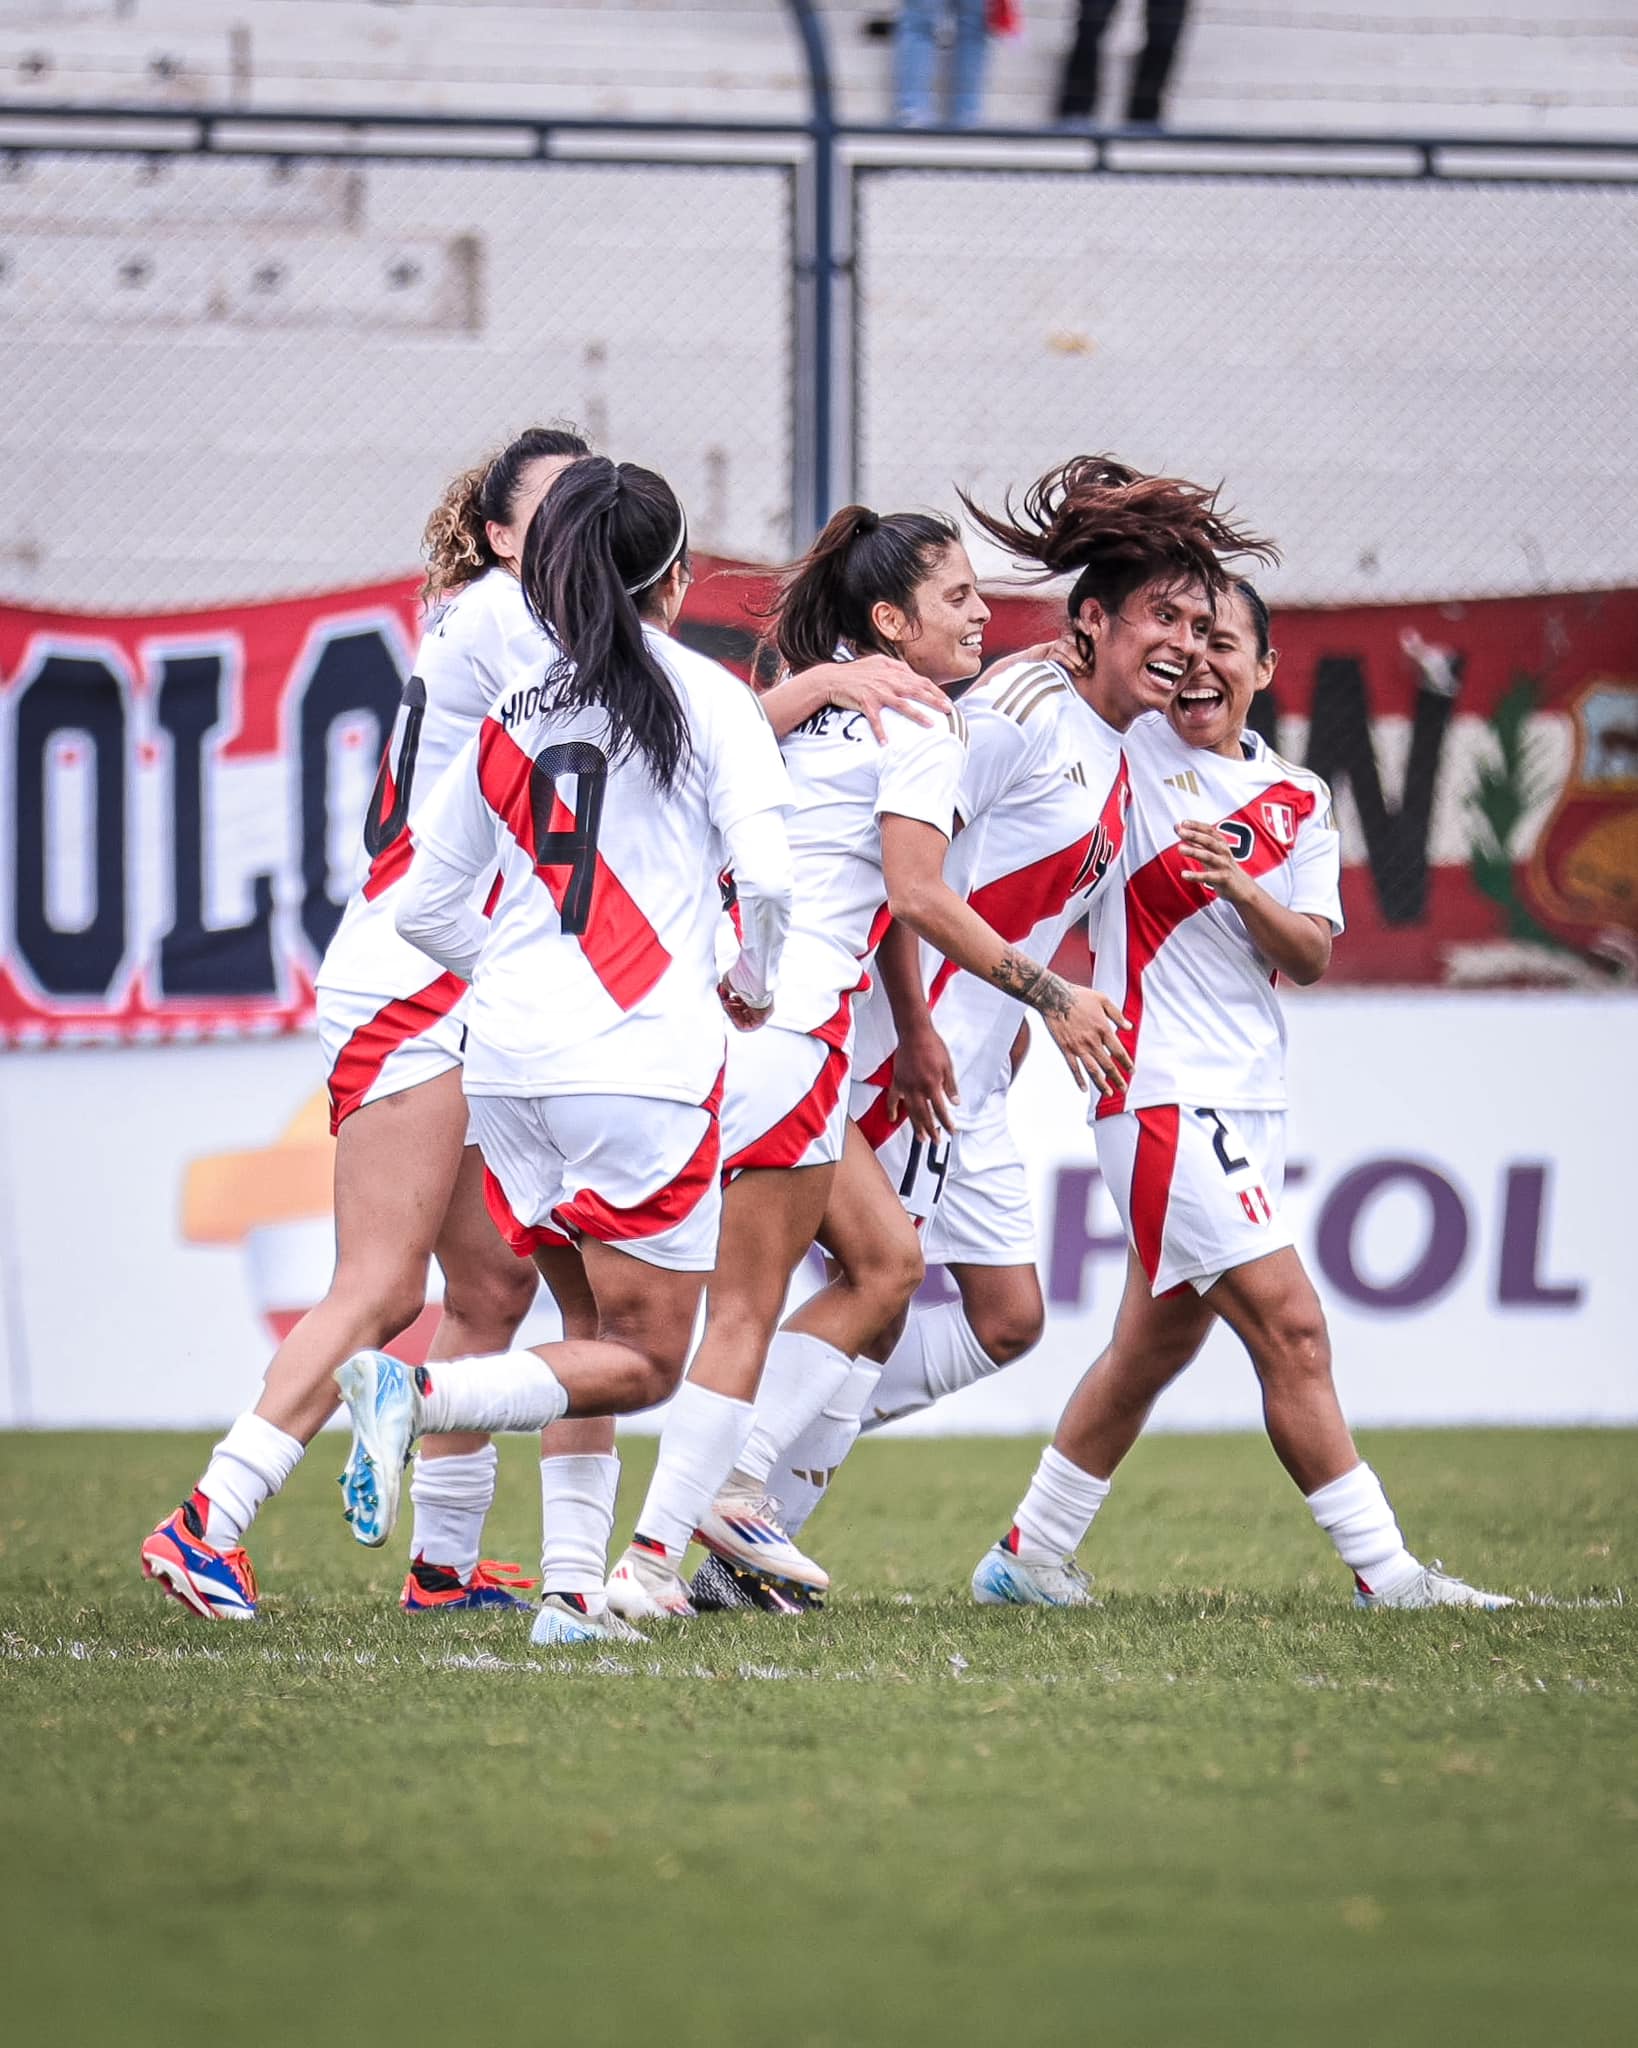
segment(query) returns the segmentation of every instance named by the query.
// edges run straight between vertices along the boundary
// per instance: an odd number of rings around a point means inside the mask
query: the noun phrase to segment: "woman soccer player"
[[[1065,658],[1001,665],[960,699],[971,737],[961,807],[966,824],[948,864],[975,911],[1038,960],[1050,961],[1067,931],[1097,896],[1123,842],[1127,796],[1122,738],[1143,714],[1166,704],[1206,641],[1224,554],[1266,553],[1266,543],[1230,524],[1207,491],[1175,479],[1144,476],[1106,456],[1079,457],[1046,474],[1000,516],[969,506],[975,518],[1020,560],[1075,579],[1067,598]],[[1036,1231],[1022,1164],[1007,1123],[1007,1096],[1017,1059],[1017,1010],[1000,992],[927,947],[915,958],[886,961],[887,1002],[874,997],[862,1019],[854,1110],[907,1208],[924,1219],[924,1255],[951,1268],[960,1301],[913,1313],[901,1339],[884,1330],[871,1350],[888,1360],[870,1397],[872,1425],[918,1409],[1009,1364],[1037,1342],[1045,1315],[1036,1268]],[[807,1474],[832,1474],[850,1442],[845,1415],[834,1413],[786,1455],[774,1487],[790,1523],[818,1500]]]
[[[776,1454],[840,1401],[847,1382],[861,1403],[876,1371],[854,1360],[885,1323],[897,1323],[923,1270],[913,1230],[891,1180],[885,1178],[865,1135],[849,1130],[818,1237],[837,1265],[837,1278],[798,1311],[772,1344],[756,1404],[756,1419],[728,1487],[697,1524],[709,1548],[732,1570],[822,1591],[824,1575],[790,1545],[766,1494]],[[957,685],[979,669],[987,613],[954,525],[917,515],[878,516],[852,507],[835,518],[782,592],[776,616],[779,651],[799,676],[839,646],[861,653],[889,648],[930,678]],[[873,944],[890,912],[914,935],[935,944],[991,994],[1009,1037],[1016,1031],[1020,1001],[1037,1006],[1078,1078],[1108,1062],[1115,1018],[1109,1006],[1086,991],[1073,992],[1012,940],[1029,939],[1034,921],[985,916],[944,874],[955,814],[970,804],[950,790],[936,811],[877,801],[879,884]],[[859,755],[861,735],[832,711],[792,730],[784,744],[798,786],[820,791],[833,772],[822,764]],[[807,914],[821,934],[830,932],[834,884],[821,876]],[[1057,781],[1044,773],[1034,795],[1048,835],[1057,828]],[[764,1327],[778,1311],[777,1295],[765,1303]],[[1076,813],[1087,792],[1076,784]]]
[[[142,1570],[197,1614],[246,1620],[256,1613],[256,1580],[241,1539],[266,1497],[278,1491],[335,1405],[334,1367],[358,1347],[383,1345],[413,1322],[424,1304],[428,1261],[435,1254],[445,1275],[444,1314],[431,1351],[438,1358],[505,1347],[534,1299],[538,1276],[503,1244],[485,1208],[481,1157],[467,1141],[467,1111],[460,1084],[463,986],[395,932],[392,909],[416,860],[419,818],[441,774],[466,743],[519,661],[541,662],[552,652],[523,600],[517,569],[529,520],[556,477],[588,448],[572,431],[532,428],[452,484],[426,526],[426,603],[441,607],[424,637],[366,819],[367,876],[351,898],[317,977],[318,1030],[328,1069],[335,1162],[336,1268],[326,1295],[278,1348],[255,1407],[232,1425],[192,1496],[143,1542]],[[477,1438],[428,1440],[412,1486],[416,1521],[404,1607],[523,1605],[477,1556],[483,1520],[493,1496],[496,1452]],[[559,1568],[601,1580],[616,1480],[611,1426],[566,1425],[543,1448],[565,1454],[542,1465],[549,1523],[568,1550]],[[565,1254],[546,1273],[570,1329],[583,1325],[590,1306],[576,1260]]]
[[[1145,721],[1127,737],[1133,796],[1120,893],[1108,897],[1098,925],[1094,977],[1126,1010],[1133,1069],[1124,1087],[1095,1105],[1099,1162],[1131,1241],[1127,1283],[1110,1344],[1078,1387],[1006,1537],[981,1559],[971,1583],[979,1603],[1078,1605],[1090,1598],[1074,1555],[1161,1391],[1196,1355],[1217,1315],[1242,1339],[1261,1382],[1265,1422],[1273,1448],[1356,1581],[1358,1603],[1369,1607],[1504,1606],[1512,1603],[1425,1566],[1407,1549],[1379,1479],[1360,1458],[1336,1398],[1324,1313],[1296,1251],[1281,1204],[1285,1150],[1284,1027],[1272,982],[1279,972],[1304,985],[1321,979],[1341,924],[1338,845],[1325,783],[1281,760],[1244,727],[1250,704],[1275,671],[1266,607],[1251,585],[1238,582],[1221,601],[1205,652],[1159,720]]]
[[[537,1253],[577,1243],[596,1311],[596,1335],[410,1370],[385,1352],[365,1350],[337,1373],[356,1431],[342,1486],[357,1540],[379,1545],[396,1518],[401,1467],[414,1440],[428,1431],[540,1428],[562,1417],[625,1413],[663,1401],[680,1380],[705,1274],[715,1265],[721,1203],[719,1122],[725,1048],[723,1008],[741,1030],[765,1023],[790,910],[789,787],[773,735],[754,697],[722,667],[668,638],[690,580],[685,517],[668,483],[649,470],[588,457],[565,470],[528,531],[521,571],[525,597],[562,651],[552,664],[523,663],[433,797],[419,826],[420,852],[395,911],[399,930],[473,990],[463,1082],[496,1207],[515,1250]],[[715,952],[723,866],[735,873],[743,944],[719,991]],[[501,879],[489,922],[473,903],[472,886],[498,863]]]

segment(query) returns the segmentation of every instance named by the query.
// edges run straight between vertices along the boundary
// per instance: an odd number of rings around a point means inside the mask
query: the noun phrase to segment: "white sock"
[[[1045,1447],[1035,1474],[1014,1518],[1015,1541],[1010,1545],[1022,1563],[1061,1564],[1077,1550],[1110,1490],[1111,1482],[1086,1473],[1050,1446]]]
[[[685,1378],[665,1419],[656,1468],[636,1525],[636,1533],[650,1543],[662,1545],[672,1563],[680,1562],[704,1513],[736,1465],[752,1423],[752,1403],[715,1392]]]
[[[305,1446],[253,1411],[240,1416],[214,1450],[199,1488],[209,1502],[204,1541],[214,1549],[225,1550],[237,1547],[264,1500],[280,1490],[304,1454]]]
[[[780,1458],[769,1487],[780,1506],[780,1519],[788,1534],[795,1536],[817,1508],[860,1434],[861,1416],[881,1378],[880,1369],[868,1361],[859,1361],[832,1400]]]
[[[579,1593],[594,1609],[602,1606],[621,1464],[616,1453],[547,1455],[540,1460],[543,1532],[541,1560],[541,1593]]]
[[[883,1368],[872,1406],[876,1412],[863,1426],[868,1430],[921,1409],[1000,1370],[999,1363],[986,1352],[973,1331],[960,1301],[912,1311],[904,1333]]]
[[[499,1454],[492,1443],[472,1453],[429,1458],[423,1452],[416,1459],[409,1489],[414,1510],[410,1557],[452,1569],[464,1581],[469,1579],[479,1557],[483,1525],[494,1498]]]
[[[1370,1594],[1391,1590],[1421,1570],[1419,1562],[1407,1549],[1393,1511],[1376,1473],[1364,1462],[1305,1497],[1318,1525],[1330,1538],[1343,1562],[1352,1570],[1362,1591]]]
[[[496,1432],[538,1431],[564,1416],[569,1398],[557,1377],[535,1351],[515,1350],[507,1353],[435,1363],[415,1370],[417,1434],[473,1430]]]
[[[772,1339],[755,1403],[752,1429],[738,1460],[737,1469],[747,1480],[766,1486],[779,1456],[838,1394],[854,1362],[834,1346],[814,1335],[780,1330]]]

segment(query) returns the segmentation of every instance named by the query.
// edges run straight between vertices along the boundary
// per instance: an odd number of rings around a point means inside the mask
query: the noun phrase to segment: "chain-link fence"
[[[1638,426],[1632,335],[1638,304],[1638,186],[1407,179],[1024,174],[891,168],[857,173],[858,470],[862,495],[873,504],[949,503],[953,481],[990,500],[1075,450],[1114,449],[1141,466],[1217,481],[1255,527],[1282,539],[1287,565],[1269,584],[1282,601],[1326,604],[1460,598],[1614,586],[1638,581]]]
[[[0,429],[0,585],[8,596],[55,606],[167,608],[329,587],[400,574],[413,565],[419,526],[450,474],[529,421],[570,417],[600,446],[639,454],[672,477],[713,546],[749,557],[784,556],[792,541],[792,168],[787,164],[578,164],[362,161],[194,154],[88,155],[18,152],[0,158],[0,316],[4,322],[6,409]]]

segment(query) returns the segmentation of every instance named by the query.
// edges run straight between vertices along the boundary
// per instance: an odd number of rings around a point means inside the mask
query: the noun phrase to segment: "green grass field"
[[[0,1436],[0,1906],[5,2034],[22,2043],[296,2042],[515,2043],[1063,2043],[1627,2043],[1634,2030],[1633,1878],[1638,1848],[1637,1610],[1618,1598],[1638,1577],[1632,1434],[1471,1432],[1384,1435],[1367,1444],[1414,1542],[1485,1582],[1565,1602],[1499,1614],[1356,1615],[1346,1581],[1260,1440],[1159,1438],[1136,1451],[1084,1556],[1106,1605],[1078,1615],[972,1609],[964,1582],[1034,1465],[1033,1442],[868,1443],[812,1531],[838,1587],[823,1616],[709,1618],[621,1661],[533,1652],[514,1618],[399,1616],[400,1553],[357,1550],[338,1516],[339,1439],[327,1439],[255,1533],[266,1620],[252,1629],[196,1623],[136,1576],[139,1537],[197,1475],[206,1440],[155,1436]],[[539,1511],[528,1445],[508,1445],[490,1550],[530,1560]],[[622,1506],[633,1513],[651,1453],[628,1445]]]

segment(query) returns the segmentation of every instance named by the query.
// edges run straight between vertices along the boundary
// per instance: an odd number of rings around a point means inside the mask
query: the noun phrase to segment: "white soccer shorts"
[[[848,1054],[810,1035],[768,1024],[751,1033],[729,1032],[722,1117],[722,1172],[725,1179],[745,1170],[785,1169],[835,1163],[841,1157],[847,1121]]]
[[[715,1266],[721,1212],[719,1082],[711,1098],[699,1107],[653,1098],[589,1094],[534,1098],[482,1095],[469,1097],[472,1135],[484,1155],[486,1200],[501,1234],[519,1256],[589,1238],[662,1268],[707,1272]]]
[[[1284,1113],[1165,1105],[1094,1118],[1100,1170],[1156,1297],[1187,1283],[1203,1294],[1221,1274],[1291,1245],[1295,1240],[1281,1207],[1285,1159]]]
[[[951,1155],[941,1194],[932,1207],[922,1232],[923,1255],[929,1265],[1006,1267],[1036,1264],[1038,1256],[1038,1231],[1025,1168],[1011,1132],[1006,1089],[995,1089],[969,1124],[950,1141]]]
[[[332,1136],[356,1109],[424,1083],[462,1065],[466,983],[446,972],[408,996],[393,999],[320,987],[316,996],[317,1031],[328,1078]]]

